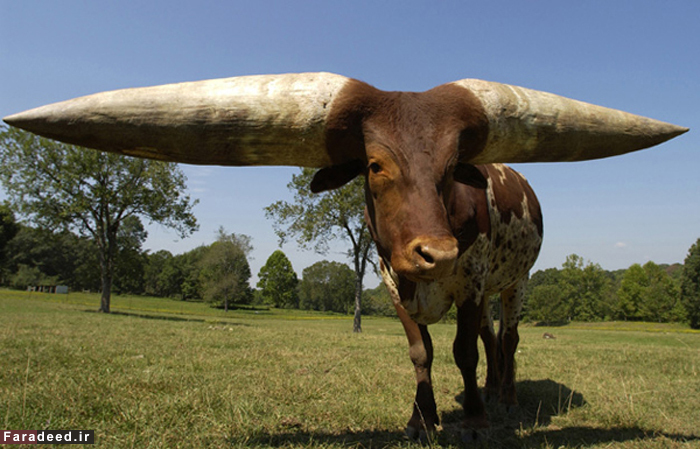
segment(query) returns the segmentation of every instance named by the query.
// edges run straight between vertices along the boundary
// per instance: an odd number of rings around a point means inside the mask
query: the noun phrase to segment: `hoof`
[[[422,444],[426,444],[430,445],[435,440],[436,436],[436,430],[432,430],[418,429],[413,426],[408,425],[405,430],[405,436],[410,440],[415,442],[419,442]]]
[[[499,394],[497,389],[484,388],[482,391],[482,399],[485,403],[491,401],[496,400],[499,398]]]
[[[415,441],[419,438],[419,430],[415,427],[408,425],[405,430],[405,434],[406,438],[410,440]]]
[[[509,415],[513,415],[518,413],[519,411],[519,405],[520,404],[516,403],[515,404],[511,403],[500,402],[499,406],[501,410],[505,412],[505,414]]]
[[[473,417],[464,420],[461,427],[460,434],[462,442],[466,444],[470,444],[487,440],[487,433],[490,427],[489,421],[485,415],[481,416]]]
[[[467,429],[465,428],[461,430],[461,440],[463,444],[474,444],[486,441],[487,439],[487,429]]]

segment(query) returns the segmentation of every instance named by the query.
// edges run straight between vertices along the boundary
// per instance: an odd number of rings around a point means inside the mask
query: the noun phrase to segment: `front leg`
[[[397,313],[406,333],[409,343],[409,354],[414,366],[417,386],[412,415],[406,427],[406,434],[412,439],[417,439],[424,433],[428,435],[434,433],[439,422],[431,378],[431,370],[433,358],[433,350],[432,341],[425,325],[420,325],[413,321],[400,303],[394,302]]]
[[[477,344],[482,316],[482,310],[484,306],[483,295],[478,298],[467,298],[458,309],[458,316],[457,333],[453,347],[453,352],[456,363],[460,370],[463,378],[465,390],[463,408],[464,408],[463,439],[471,441],[477,438],[477,431],[489,427],[489,424],[485,410],[484,403],[478,389],[477,383],[476,372],[479,357]]]
[[[417,386],[412,415],[407,425],[406,432],[407,436],[412,439],[417,439],[424,435],[429,435],[435,432],[436,428],[439,424],[439,419],[432,386],[431,375],[431,370],[433,358],[433,350],[432,341],[425,325],[420,325],[413,320],[402,304],[401,298],[411,299],[415,294],[415,284],[405,279],[401,282],[393,276],[389,266],[381,259],[380,266],[383,279],[404,329],[409,343],[409,354],[414,366]]]

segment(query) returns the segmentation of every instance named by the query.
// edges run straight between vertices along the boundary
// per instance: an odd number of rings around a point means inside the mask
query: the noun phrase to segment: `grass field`
[[[351,318],[298,312],[241,310],[225,313],[203,305],[151,298],[113,297],[114,314],[95,314],[99,301],[97,295],[52,295],[0,290],[0,429],[95,429],[97,448],[342,447],[419,447],[401,437],[410,414],[414,390],[413,375],[401,326],[395,319],[364,318],[362,334],[353,334]],[[577,324],[555,328],[522,326],[518,360],[519,411],[506,417],[496,404],[488,404],[492,423],[488,441],[476,447],[515,448],[681,448],[700,447],[700,335],[679,326],[617,323]],[[442,323],[431,327],[435,345],[434,383],[444,426],[433,446],[459,447],[455,433],[462,413],[456,399],[462,393],[461,378],[450,353],[455,326]],[[544,331],[555,335],[554,341],[541,338]],[[483,382],[483,362],[478,373]]]

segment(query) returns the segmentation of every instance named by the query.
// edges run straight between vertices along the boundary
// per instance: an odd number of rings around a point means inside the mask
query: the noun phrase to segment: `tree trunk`
[[[114,263],[116,252],[116,236],[117,230],[113,229],[112,231],[106,234],[102,245],[98,245],[100,252],[101,284],[102,290],[100,307],[98,311],[105,313],[111,313],[110,302],[111,304],[111,290],[114,273]]]
[[[358,333],[362,333],[361,324],[361,303],[363,284],[363,274],[356,273],[355,298],[355,308],[353,326],[353,332]]]
[[[101,299],[99,312],[107,313],[111,313],[110,307],[111,297],[112,273],[110,266],[109,256],[104,253],[100,255],[101,281]]]
[[[354,261],[356,277],[355,294],[355,309],[353,327],[353,332],[358,333],[362,332],[361,325],[361,302],[363,291],[363,280],[366,269],[367,260],[372,246],[371,240],[369,240],[360,245],[354,244]]]
[[[108,277],[103,276],[102,281],[102,285],[101,302],[100,307],[98,311],[105,313],[111,313],[110,307],[111,295],[111,287],[112,279]]]

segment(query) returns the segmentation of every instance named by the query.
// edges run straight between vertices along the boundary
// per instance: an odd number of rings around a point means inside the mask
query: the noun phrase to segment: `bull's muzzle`
[[[458,247],[456,239],[452,237],[436,238],[418,237],[411,241],[406,248],[403,259],[399,264],[392,263],[396,271],[410,279],[416,281],[434,281],[454,274],[458,255]]]

